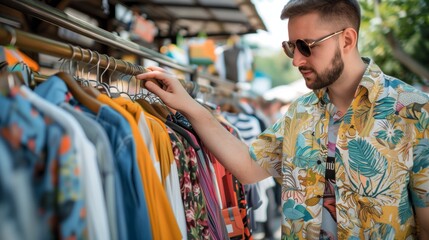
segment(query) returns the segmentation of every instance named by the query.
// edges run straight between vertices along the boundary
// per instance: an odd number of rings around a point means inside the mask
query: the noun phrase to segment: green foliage
[[[419,82],[422,83],[422,78],[413,73],[393,57],[391,48],[386,40],[386,34],[391,32],[398,42],[403,50],[415,60],[425,67],[429,67],[429,0],[364,0],[360,0],[362,11],[362,19],[360,45],[362,55],[372,57],[387,75],[391,75],[411,84]],[[378,10],[376,1],[378,1]]]

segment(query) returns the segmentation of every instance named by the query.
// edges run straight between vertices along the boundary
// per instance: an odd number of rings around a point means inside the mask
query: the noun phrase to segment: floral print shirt
[[[371,59],[362,58],[368,66],[357,89],[353,100],[339,128],[335,151],[335,175],[336,215],[338,226],[338,239],[416,239],[416,223],[412,207],[429,207],[429,97],[406,83],[386,75],[379,68]],[[282,209],[284,217],[282,223],[282,239],[319,239],[322,217],[325,169],[328,150],[328,128],[330,116],[326,106],[330,103],[326,89],[321,89],[302,96],[294,102],[282,119],[261,134],[250,148],[251,157],[282,183]]]
[[[191,240],[198,239],[210,239],[208,223],[208,216],[206,208],[206,202],[201,189],[198,177],[198,170],[197,155],[194,149],[186,140],[186,139],[168,127],[167,130],[169,134],[171,141],[174,157],[177,165],[180,182],[180,187],[185,211],[187,230],[187,236],[182,238]]]

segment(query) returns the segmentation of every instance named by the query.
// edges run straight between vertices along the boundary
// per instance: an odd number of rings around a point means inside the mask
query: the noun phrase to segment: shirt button
[[[317,164],[321,165],[319,164],[323,163],[319,160],[317,162]]]

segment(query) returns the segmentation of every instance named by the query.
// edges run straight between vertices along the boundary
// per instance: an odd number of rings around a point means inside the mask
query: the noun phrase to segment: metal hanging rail
[[[100,54],[96,52],[73,45],[60,42],[25,32],[6,26],[0,25],[0,46],[14,46],[20,49],[47,54],[53,56],[67,59],[71,59],[76,61],[99,66],[99,68],[104,70],[107,69],[123,73],[129,75],[136,75],[147,71],[141,66],[118,59],[112,57],[105,54]],[[187,91],[191,94],[200,89],[197,82],[186,81],[182,79],[178,79]],[[203,91],[208,91],[203,87]]]
[[[113,34],[98,27],[93,26],[81,20],[68,15],[50,6],[43,3],[30,0],[9,0],[5,1],[2,1],[2,4],[50,23],[67,29],[95,40],[101,43],[117,49],[120,49],[157,62],[162,65],[170,67],[191,74],[193,80],[197,78],[193,75],[197,73],[194,68],[180,64],[165,56],[155,51],[145,48],[134,43],[121,38]]]
[[[56,41],[25,32],[9,27],[0,26],[0,45],[8,45],[15,46],[23,50],[42,53],[61,58],[70,59],[77,61],[99,66],[102,69],[108,69],[130,75],[135,75],[146,71],[140,66],[102,54],[97,53],[87,49]]]

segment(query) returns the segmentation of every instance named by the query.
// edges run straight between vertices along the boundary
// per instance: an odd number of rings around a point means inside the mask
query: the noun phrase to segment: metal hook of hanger
[[[15,29],[8,26],[4,26],[5,29],[10,33],[11,37],[9,44],[7,45],[12,46],[14,47],[16,43],[17,39],[17,37]]]
[[[122,78],[126,76],[126,74],[128,71],[129,67],[128,65],[124,60],[120,59],[120,62],[121,60],[126,67],[126,69],[121,77],[121,82],[120,80],[121,84],[121,90],[123,90],[123,80]]]
[[[110,75],[109,74],[108,83],[102,82],[105,83],[108,90],[108,94],[110,98],[112,96],[111,91],[111,89],[115,87],[113,86],[112,85],[112,75],[116,72],[117,66],[117,62],[116,58],[112,57],[112,58],[114,62],[114,68]],[[119,89],[115,88],[117,91],[118,92],[119,92],[118,90]]]
[[[86,64],[82,69],[82,77],[84,74],[84,69],[86,68],[88,69],[87,76],[87,78],[85,79],[89,80],[90,71],[89,70],[91,69],[87,68],[89,64],[92,62],[93,56],[93,52],[91,50],[87,49],[87,51],[88,51],[90,55],[90,59],[89,60]]]
[[[84,86],[90,86],[90,84],[88,80],[83,78],[83,73],[82,76],[79,76],[79,65],[83,62],[84,58],[84,49],[82,47],[78,46],[75,46],[79,49],[81,56],[81,57],[79,61],[76,60],[76,71],[75,69],[76,76],[75,78],[77,82]]]
[[[101,61],[101,56],[96,50],[95,53],[97,56],[98,60],[96,66],[96,81],[99,82],[100,82],[99,79],[100,74],[99,73],[100,68],[99,68]]]
[[[65,72],[67,70],[65,65],[67,61],[71,61],[69,60],[68,60],[65,58],[61,58],[57,61],[62,61],[59,68],[61,72],[62,71]],[[68,44],[72,51],[72,55],[71,58],[73,58],[75,54],[73,46],[74,45]]]
[[[73,45],[69,44],[68,44],[72,50],[72,55],[69,61],[69,74],[73,73],[72,72],[73,65],[73,61],[75,57],[75,50]]]
[[[95,67],[96,69],[96,65],[91,66],[88,70],[88,74],[87,79],[90,79],[89,76],[91,72]],[[98,59],[100,59],[99,57],[99,53],[96,51],[93,52],[92,50],[91,53],[94,53],[92,54],[97,55]],[[92,60],[88,63],[91,64],[92,64]]]
[[[109,76],[108,82],[109,86],[111,85],[111,81],[112,79],[111,78],[112,76],[115,72],[117,67],[117,63],[115,58],[112,58],[114,62],[115,66],[114,64],[114,68],[112,72]]]
[[[108,69],[109,69],[110,65],[110,57],[108,55],[104,54],[102,54],[106,57],[107,61],[107,65],[103,72],[102,73],[100,77],[100,83],[103,82],[103,76]]]
[[[103,88],[108,96],[111,97],[110,90],[109,84],[108,86],[103,80],[103,77],[106,71],[107,72],[109,69],[111,61],[110,63],[110,57],[108,55],[104,54],[102,54],[106,57],[107,61],[107,65],[104,70],[101,74],[100,79],[99,77],[100,81],[98,82],[99,86],[103,87]]]
[[[88,63],[83,66],[82,67],[82,74],[80,78],[78,75],[78,79],[82,84],[83,85],[88,87],[91,86],[89,79],[90,78],[86,78],[86,80],[83,76],[85,66],[89,64]],[[84,63],[84,50],[86,49],[84,49],[79,46],[79,48],[81,52],[81,58],[80,63]],[[91,52],[90,60],[92,60],[92,54]],[[77,69],[77,73],[79,73],[79,69]],[[79,63],[78,64],[79,66]]]
[[[121,59],[118,61],[120,61],[124,64],[126,68],[122,75],[121,76],[119,80],[119,81],[121,85],[119,88],[119,84],[119,83],[116,84],[118,88],[119,89],[120,88],[119,92],[125,94],[131,99],[130,95],[129,97],[128,89],[126,92],[124,86],[124,82],[127,81],[127,85],[129,88],[129,78],[128,81],[123,78],[130,72],[130,69],[131,67],[129,63]]]
[[[81,57],[80,61],[76,63],[76,72],[75,70],[76,74],[77,80],[80,80],[81,78],[81,76],[79,76],[79,66],[82,61],[83,63],[84,55],[83,48],[79,46],[76,47],[79,49],[81,56]]]
[[[135,85],[133,97],[133,101],[135,101],[136,100],[138,96],[140,91],[139,84],[139,80],[136,78],[134,78],[135,82]],[[135,66],[135,72],[137,72],[138,66]]]
[[[126,63],[130,65],[130,71],[131,71],[129,75],[129,77],[127,81],[127,91],[125,91],[129,94],[127,95],[130,95],[130,88],[131,80],[133,76],[132,74],[133,72],[133,65],[130,63],[128,62]]]
[[[141,84],[142,83],[141,79],[140,81],[137,87],[138,87],[139,92],[139,96],[144,96],[144,91],[145,91]],[[140,74],[145,72],[144,67],[139,65],[137,65],[137,66],[139,70],[137,74]]]

